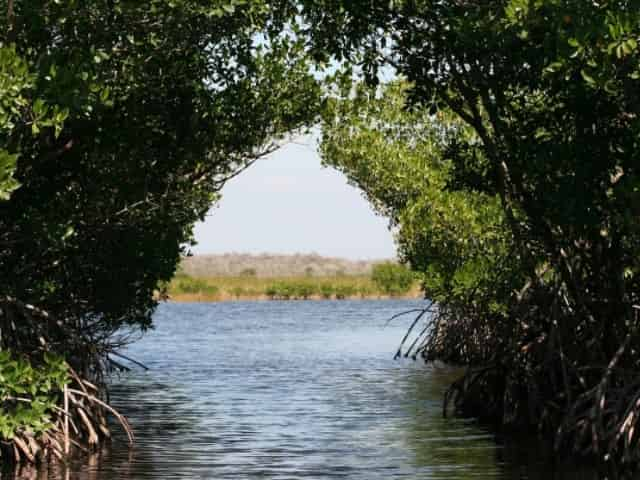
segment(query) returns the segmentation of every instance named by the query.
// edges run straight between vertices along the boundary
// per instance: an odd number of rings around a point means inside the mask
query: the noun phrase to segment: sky
[[[222,190],[222,199],[208,214],[206,220],[196,225],[195,237],[198,244],[192,250],[194,254],[215,253],[275,253],[279,254],[310,253],[352,259],[372,259],[393,258],[396,253],[392,235],[389,231],[387,219],[375,214],[359,191],[348,184],[344,175],[333,169],[322,166],[315,147],[317,141],[312,137],[306,137],[296,142],[288,144],[269,156],[259,160],[247,170],[228,182]]]

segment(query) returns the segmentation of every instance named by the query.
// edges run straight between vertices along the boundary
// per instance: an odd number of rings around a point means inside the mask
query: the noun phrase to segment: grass
[[[169,299],[176,301],[217,301],[240,300],[282,300],[327,299],[386,298],[390,297],[368,276],[362,275],[358,276],[348,275],[341,276],[305,277],[294,276],[290,277],[267,278],[251,276],[224,276],[204,278],[196,278],[181,274],[176,276],[169,284],[168,289]],[[405,293],[397,297],[416,298],[420,296],[420,286],[416,283]]]

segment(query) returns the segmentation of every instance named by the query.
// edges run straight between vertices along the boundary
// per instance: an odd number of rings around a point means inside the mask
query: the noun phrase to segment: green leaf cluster
[[[9,199],[11,193],[18,188],[20,184],[17,181],[13,176],[16,167],[17,155],[12,155],[4,150],[0,150],[0,201]]]
[[[142,330],[152,327],[152,314],[179,262],[193,243],[193,226],[220,197],[220,190],[227,180],[276,148],[290,136],[311,126],[320,108],[320,87],[308,68],[308,55],[301,40],[292,36],[272,3],[261,0],[151,0],[143,3],[126,0],[30,0],[17,2],[0,0],[0,12],[8,12],[0,32],[0,297],[13,298],[47,312],[57,325],[44,340],[78,372],[99,370],[116,332]],[[11,360],[1,384],[13,389],[5,392],[2,434],[7,437],[20,428],[41,429],[45,423],[35,423],[51,405],[46,382],[53,379],[53,369],[30,369],[20,360]],[[22,342],[5,337],[3,346],[18,356],[32,354]],[[20,325],[18,333],[33,342],[34,325]],[[30,393],[28,402],[10,400],[24,387]]]
[[[42,127],[50,127],[54,129],[56,136],[60,134],[64,120],[68,114],[68,110],[63,110],[56,105],[48,105],[40,98],[34,98],[33,94],[37,77],[31,70],[29,62],[17,53],[15,44],[10,44],[0,41],[0,139],[2,143],[0,149],[0,201],[7,200],[12,192],[21,185],[13,176],[16,168],[18,153],[14,151],[16,147],[10,140],[16,131],[30,128],[33,135],[37,135]]]
[[[404,265],[391,262],[384,262],[374,266],[372,272],[372,281],[386,294],[394,296],[403,294],[409,291],[413,284],[415,279],[413,272]]]
[[[451,114],[456,134],[433,141],[439,147],[435,156],[417,140],[402,142],[393,116],[378,112],[371,118],[352,106],[359,96],[342,95],[348,113],[333,115],[346,123],[329,122],[325,159],[343,169],[393,219],[404,254],[424,276],[428,293],[435,288],[440,316],[435,333],[422,351],[425,357],[485,366],[483,372],[472,369],[452,389],[459,410],[517,427],[535,427],[556,436],[555,447],[592,454],[614,465],[638,467],[640,438],[629,419],[639,414],[634,392],[640,363],[640,320],[637,311],[640,300],[640,56],[640,4],[628,1],[540,0],[461,1],[456,0],[374,1],[366,9],[361,2],[301,2],[313,48],[333,52],[337,59],[351,61],[370,85],[391,69],[409,82],[403,114],[416,129],[426,123],[415,112],[435,114],[435,125]],[[422,160],[427,168],[416,169]]]
[[[5,440],[11,440],[16,433],[29,433],[33,435],[37,435],[47,430],[51,425],[50,421],[54,408],[59,400],[60,392],[68,382],[68,373],[66,364],[62,358],[46,353],[42,365],[34,366],[27,360],[16,358],[6,350],[0,350],[0,439]]]
[[[373,90],[360,84],[351,96],[331,102],[324,117],[321,149],[323,161],[345,173],[350,182],[359,187],[380,213],[390,218],[402,256],[421,276],[427,295],[437,301],[466,300],[480,288],[495,288],[495,279],[502,274],[501,283],[514,274],[513,262],[506,260],[513,245],[498,196],[482,183],[488,164],[479,147],[477,136],[452,113],[444,111],[434,115],[424,108],[405,109],[411,85],[398,81]],[[404,273],[395,271],[402,267],[381,265],[377,276],[392,289],[397,277],[405,277]]]
[[[41,0],[15,3],[11,29],[0,34],[0,61],[0,88],[14,93],[0,98],[9,116],[0,117],[0,194],[11,199],[0,204],[0,293],[37,305],[71,325],[90,323],[112,332],[120,326],[148,328],[156,301],[153,294],[159,284],[170,279],[180,258],[193,242],[192,227],[218,199],[224,181],[274,149],[292,133],[302,131],[313,122],[321,103],[318,81],[311,75],[302,42],[286,34],[285,25],[276,23],[274,8],[266,1],[221,0],[208,4],[189,0],[113,1],[86,2]],[[7,2],[0,1],[0,11],[7,10]]]

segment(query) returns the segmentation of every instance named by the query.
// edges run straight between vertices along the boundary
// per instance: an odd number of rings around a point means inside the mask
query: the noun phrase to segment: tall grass
[[[390,296],[368,276],[364,275],[358,276],[346,275],[333,277],[329,276],[321,277],[298,276],[271,278],[265,278],[250,276],[224,276],[204,278],[196,278],[181,274],[175,277],[170,283],[168,289],[169,298],[178,301],[212,301],[260,299],[269,300],[335,299],[376,298],[385,298]],[[402,297],[420,297],[420,289],[417,283]]]

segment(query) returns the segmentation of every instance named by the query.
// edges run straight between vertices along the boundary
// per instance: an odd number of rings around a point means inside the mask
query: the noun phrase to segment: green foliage
[[[357,290],[354,286],[346,284],[339,284],[334,286],[334,290],[335,298],[339,300],[342,300],[356,295]]]
[[[272,278],[266,277],[229,276],[205,278],[194,278],[184,275],[177,275],[168,285],[168,292],[169,298],[180,301],[215,301],[235,299],[247,299],[252,300],[268,298],[274,300],[290,300],[319,298],[326,299],[341,299],[357,297],[365,298],[378,297],[389,294],[373,282],[369,276],[345,276],[341,277],[327,276],[319,276],[309,277],[305,276]],[[401,294],[410,294],[405,291]]]
[[[297,280],[281,281],[271,284],[265,291],[266,295],[272,299],[288,300],[291,299],[300,299],[305,300],[315,296],[319,296],[325,299],[335,298],[336,299],[346,299],[357,295],[361,287],[347,280],[336,283],[320,283],[303,279]]]
[[[268,1],[226,0],[212,2],[152,0],[145,2],[53,0],[17,1],[0,0],[4,24],[0,31],[0,298],[34,306],[56,320],[56,329],[37,329],[43,325],[20,326],[19,335],[33,328],[52,351],[64,356],[74,369],[100,379],[116,331],[149,329],[153,312],[180,259],[193,242],[192,227],[219,198],[222,184],[257,159],[276,149],[291,134],[305,130],[315,119],[320,105],[320,89],[309,69],[303,44],[291,36]],[[42,429],[44,424],[35,422],[50,408],[42,385],[50,371],[26,370],[17,362],[16,384],[36,389],[27,402],[3,403],[2,434],[7,437],[18,428]],[[3,346],[22,358],[33,360],[33,352],[3,330]],[[212,295],[215,288],[183,281],[183,288]]]
[[[7,139],[19,128],[27,116],[31,131],[34,136],[38,134],[41,127],[53,127],[55,135],[59,135],[68,111],[60,109],[57,105],[51,106],[46,105],[41,98],[33,98],[36,76],[30,72],[29,64],[17,54],[15,45],[7,46],[0,40],[0,139]],[[14,177],[18,155],[5,149],[9,145],[5,144],[0,150],[0,201],[8,200],[11,193],[18,188],[20,184]]]
[[[4,150],[0,150],[0,201],[7,200],[9,199],[11,193],[19,187],[19,184],[13,176],[16,167],[17,155],[11,155]]]
[[[364,61],[364,70],[374,70],[391,58],[397,71],[411,81],[410,100],[436,111],[450,111],[474,134],[459,142],[459,149],[481,151],[484,164],[476,178],[461,178],[468,186],[498,198],[511,231],[521,243],[513,258],[525,264],[526,275],[534,275],[541,266],[551,264],[560,276],[571,270],[588,283],[598,278],[602,261],[597,251],[616,259],[618,271],[611,271],[609,278],[618,277],[625,267],[631,276],[637,269],[637,218],[631,205],[637,204],[636,143],[640,126],[637,95],[640,56],[634,55],[640,15],[636,7],[628,7],[627,2],[535,1],[490,2],[464,12],[457,2],[418,1],[414,2],[376,2],[373,8],[358,10],[357,4],[344,3],[341,8],[321,13],[313,2],[306,3],[310,20],[324,14],[325,22],[314,24],[317,46]],[[581,258],[579,271],[559,265],[568,257]],[[395,40],[377,55],[375,49],[391,35]],[[465,165],[462,158],[456,161],[456,169]],[[332,39],[341,29],[345,33],[338,39]]]
[[[181,276],[175,283],[175,292],[179,294],[183,293],[188,294],[195,294],[214,295],[219,292],[219,288],[215,285],[211,285],[204,280],[185,276]]]
[[[392,296],[404,294],[412,287],[415,277],[412,271],[404,265],[390,262],[385,262],[374,266],[372,274],[372,280],[382,291]]]
[[[363,191],[369,201],[399,229],[397,236],[401,254],[421,275],[429,298],[439,301],[457,299],[465,302],[481,288],[495,296],[496,276],[504,272],[501,283],[506,282],[517,266],[507,258],[512,239],[504,225],[504,217],[498,196],[480,189],[480,182],[487,163],[479,149],[473,132],[449,112],[441,112],[436,117],[423,109],[406,110],[405,105],[410,86],[405,81],[387,85],[376,92],[360,84],[348,99],[331,102],[324,118],[321,151],[324,162],[342,171],[352,183]],[[389,264],[374,268],[374,280],[390,294],[399,294],[411,287],[411,274]],[[509,284],[501,291],[506,295],[510,294]]]
[[[268,286],[265,291],[267,296],[273,299],[289,300],[290,299],[307,299],[317,293],[317,286],[311,283],[302,281],[279,281]]]
[[[315,285],[307,283],[302,283],[295,286],[294,291],[294,295],[298,298],[307,299],[316,293],[317,289]]]
[[[232,287],[231,294],[236,298],[240,298],[246,295],[247,291],[242,287],[234,287],[233,289]]]
[[[335,290],[332,284],[324,284],[320,286],[320,295],[325,299],[330,299],[335,294]]]
[[[205,215],[226,179],[276,147],[288,134],[305,128],[313,119],[319,107],[319,88],[308,68],[302,44],[283,33],[284,25],[275,25],[274,12],[267,2],[230,0],[207,5],[192,1],[100,2],[50,1],[16,2],[12,29],[0,34],[0,196],[11,199],[0,204],[0,292],[41,307],[73,326],[88,323],[112,332],[120,326],[148,328],[156,302],[153,293],[160,283],[169,281],[181,256],[192,242],[192,225]],[[0,1],[0,11],[6,11],[7,2]]]
[[[634,394],[640,363],[640,320],[636,311],[640,301],[640,225],[637,206],[640,202],[640,104],[639,5],[629,1],[537,0],[462,2],[455,0],[421,0],[406,2],[303,2],[301,9],[319,59],[328,60],[327,51],[350,64],[338,78],[346,87],[355,61],[369,84],[376,84],[381,67],[392,68],[408,82],[405,110],[373,101],[376,95],[390,96],[388,90],[368,94],[338,91],[339,101],[327,120],[323,151],[326,161],[340,167],[397,226],[403,254],[423,276],[428,295],[438,301],[439,320],[422,350],[423,356],[474,365],[451,392],[460,412],[492,418],[512,427],[532,427],[556,436],[556,448],[584,452],[625,467],[639,464],[640,439],[630,422],[640,411]]]
[[[0,439],[10,441],[17,432],[27,432],[37,435],[47,430],[50,425],[50,417],[58,400],[60,392],[69,379],[66,364],[63,359],[53,355],[45,354],[43,364],[37,367],[32,366],[28,361],[15,358],[6,350],[0,350]]]

